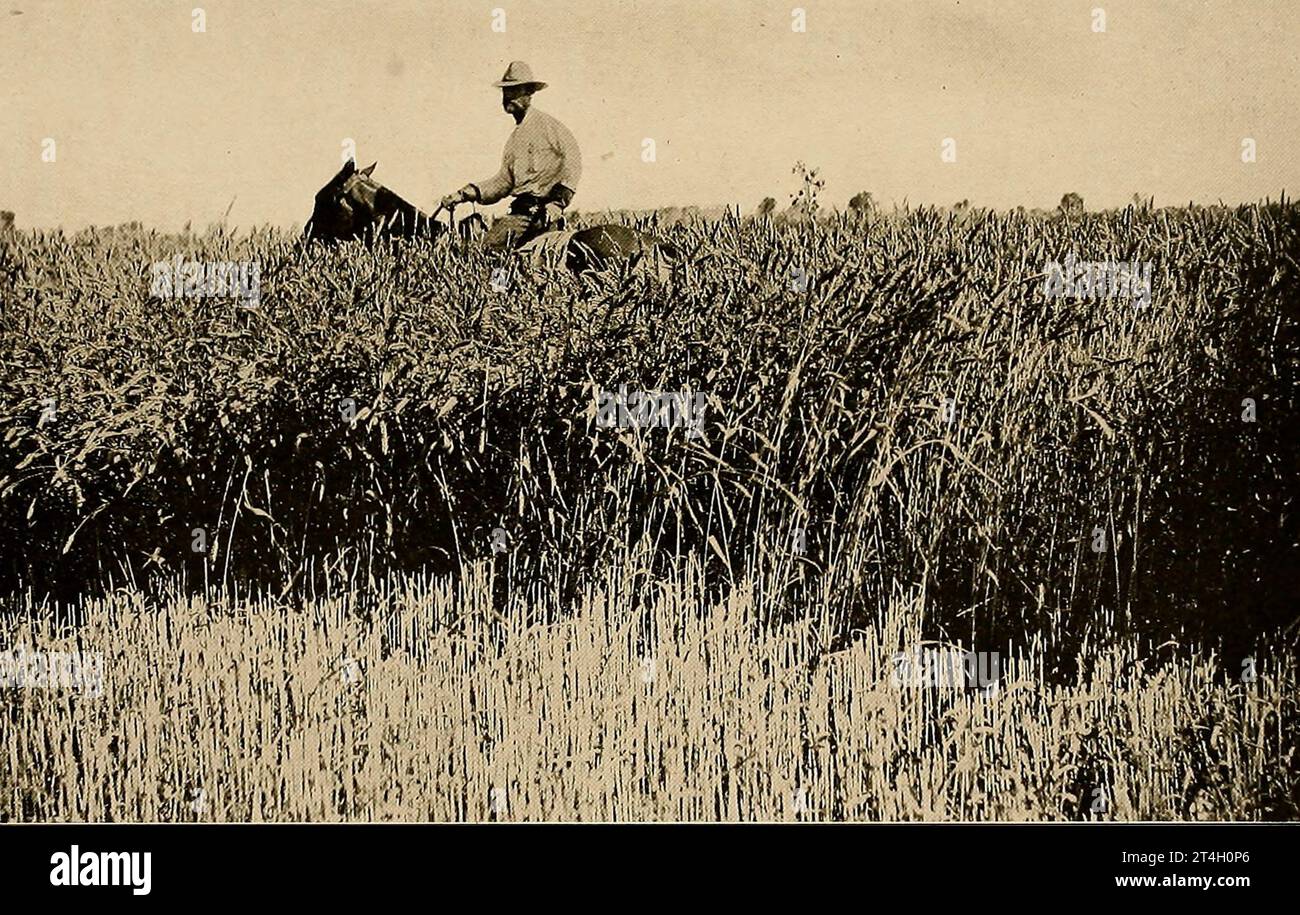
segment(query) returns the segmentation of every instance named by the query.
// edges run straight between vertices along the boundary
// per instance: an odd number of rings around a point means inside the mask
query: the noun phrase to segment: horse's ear
[[[356,169],[355,160],[350,158],[345,163],[339,176],[344,177],[350,176]]]
[[[377,161],[374,162],[368,167],[362,170],[361,170],[360,174],[367,177],[371,175],[377,165]]]

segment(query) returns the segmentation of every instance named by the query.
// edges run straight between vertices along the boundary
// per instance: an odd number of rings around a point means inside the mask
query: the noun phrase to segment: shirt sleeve
[[[576,191],[581,176],[582,164],[580,151],[576,140],[567,127],[557,120],[553,120],[551,144],[562,160],[562,167],[557,183],[562,184],[572,191]]]
[[[508,144],[503,156],[501,168],[497,174],[487,180],[474,183],[479,191],[479,202],[486,204],[494,203],[506,197],[514,186],[510,149]]]

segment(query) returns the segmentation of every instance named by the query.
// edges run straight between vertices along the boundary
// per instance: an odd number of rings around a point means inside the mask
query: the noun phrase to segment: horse
[[[389,237],[438,239],[455,227],[461,238],[468,240],[480,234],[485,227],[481,215],[474,214],[456,223],[451,209],[445,225],[437,219],[441,206],[430,216],[371,178],[377,162],[359,171],[351,159],[315,196],[313,212],[304,229],[304,237],[329,243],[351,239]],[[660,268],[679,260],[678,248],[647,233],[620,224],[602,224],[574,230],[550,230],[542,233],[519,248],[518,253],[535,263],[561,263],[576,275],[603,268],[622,259],[651,259]]]
[[[447,228],[427,216],[412,204],[380,184],[371,177],[378,162],[358,171],[354,160],[349,159],[335,176],[315,194],[313,212],[304,229],[303,237],[328,242],[387,236],[410,238],[418,237],[439,238]]]

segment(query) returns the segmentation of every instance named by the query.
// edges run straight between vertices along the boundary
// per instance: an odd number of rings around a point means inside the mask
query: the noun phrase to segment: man
[[[511,196],[510,215],[497,220],[484,238],[485,245],[497,249],[516,247],[548,229],[559,227],[565,209],[574,195],[581,172],[580,153],[572,133],[556,119],[532,105],[532,95],[548,84],[535,79],[529,66],[521,60],[510,63],[502,79],[493,84],[502,89],[502,108],[515,119],[516,126],[506,143],[500,171],[492,178],[467,185],[442,199],[441,206],[447,208],[466,201],[490,204]]]

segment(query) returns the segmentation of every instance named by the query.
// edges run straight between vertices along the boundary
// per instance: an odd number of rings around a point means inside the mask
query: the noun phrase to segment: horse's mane
[[[429,216],[396,193],[380,185],[376,185],[375,200],[375,214],[384,219],[388,226],[411,226],[412,233],[424,227],[438,225]],[[426,230],[436,232],[436,229]]]

